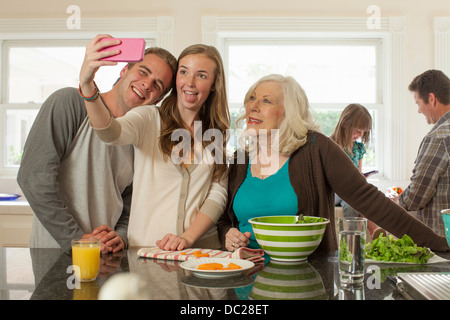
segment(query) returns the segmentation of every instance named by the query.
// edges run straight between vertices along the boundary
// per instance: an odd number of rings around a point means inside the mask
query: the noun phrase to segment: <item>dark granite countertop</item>
[[[97,299],[99,291],[111,276],[118,273],[124,273],[139,277],[141,285],[145,288],[145,298],[157,300],[245,300],[272,297],[284,299],[308,298],[328,300],[352,299],[375,300],[389,300],[404,299],[388,276],[394,276],[399,272],[450,272],[450,262],[423,265],[371,264],[366,263],[366,272],[363,286],[347,288],[342,287],[339,281],[337,259],[335,255],[315,253],[305,262],[293,265],[276,263],[272,261],[249,270],[249,274],[223,279],[207,279],[199,278],[179,266],[179,262],[155,260],[137,257],[137,249],[131,248],[117,254],[109,254],[101,257],[101,273],[95,282],[81,283],[80,289],[74,288],[73,276],[69,268],[72,263],[70,256],[57,249],[0,248],[0,300],[18,300],[22,299],[39,300],[58,300]],[[298,285],[297,280],[303,281],[301,292],[289,289],[289,281],[294,286]],[[286,290],[279,290],[280,281],[291,279],[281,286],[286,286]],[[442,257],[450,260],[450,253],[437,253]]]

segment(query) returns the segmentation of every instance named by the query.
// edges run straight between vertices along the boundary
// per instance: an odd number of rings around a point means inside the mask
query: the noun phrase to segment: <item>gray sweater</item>
[[[33,222],[29,247],[59,247],[68,253],[71,239],[78,238],[104,223],[114,229],[127,245],[127,230],[131,197],[131,187],[133,172],[133,146],[110,147],[103,143],[96,135],[90,125],[83,101],[75,88],[64,88],[53,93],[43,104],[30,132],[25,146],[22,160],[17,179],[20,186],[35,215]]]

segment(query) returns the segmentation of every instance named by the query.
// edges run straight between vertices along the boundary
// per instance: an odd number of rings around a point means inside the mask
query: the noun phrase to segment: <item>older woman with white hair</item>
[[[360,212],[364,212],[366,217],[397,237],[407,234],[420,246],[425,246],[437,251],[445,251],[450,250],[445,238],[437,235],[428,227],[402,209],[366,180],[342,149],[332,140],[320,132],[311,115],[307,97],[303,89],[293,78],[279,75],[269,75],[258,80],[248,91],[244,99],[245,113],[237,122],[245,124],[245,161],[233,161],[230,167],[228,185],[228,200],[226,209],[217,224],[222,244],[226,250],[233,251],[240,247],[259,248],[248,220],[257,216],[278,215],[295,215],[299,214],[323,217],[335,222],[334,207],[334,192],[338,193],[340,197]],[[333,251],[337,249],[335,224],[331,223],[327,228],[323,239],[317,251]]]

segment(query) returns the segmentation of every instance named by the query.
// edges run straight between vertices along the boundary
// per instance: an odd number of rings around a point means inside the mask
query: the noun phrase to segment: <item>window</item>
[[[434,26],[435,42],[434,46],[435,58],[435,68],[443,71],[446,75],[450,76],[450,17],[434,17]]]
[[[344,42],[334,43],[334,40],[306,41],[273,41],[266,43],[257,40],[244,42],[232,41],[226,41],[226,54],[228,62],[228,85],[230,98],[232,103],[239,103],[249,86],[262,76],[272,73],[278,73],[294,77],[302,86],[306,92],[311,103],[345,103],[349,101],[361,101],[361,103],[376,103],[377,89],[377,54],[378,44],[376,40],[372,43]]]
[[[47,99],[50,94],[63,87],[78,87],[78,80],[79,70],[83,60],[85,51],[84,41],[43,41],[25,41],[4,41],[4,54],[7,62],[6,66],[7,70],[6,75],[7,90],[5,96],[6,103],[4,108],[5,118],[5,146],[3,162],[7,168],[14,168],[19,166],[23,149],[28,133],[39,110],[40,105]],[[114,66],[100,69],[96,75],[96,80],[101,91],[109,91],[125,63]]]
[[[59,89],[65,87],[77,87],[79,82],[78,79],[80,68],[84,58],[86,41],[44,41],[4,41],[4,54],[7,62],[6,67],[7,82],[6,102],[11,103],[43,103],[49,95]],[[102,91],[110,90],[125,62],[118,65],[99,69],[96,75],[99,80],[99,86]],[[152,41],[149,40],[147,45],[152,45]]]
[[[51,21],[31,21],[25,20],[16,22],[23,29],[29,29],[25,36],[21,34],[11,34],[9,30],[14,29],[8,24],[4,31],[0,19],[0,38],[2,63],[0,67],[1,74],[0,107],[0,147],[0,174],[15,174],[20,164],[23,148],[29,131],[41,105],[50,94],[63,87],[78,87],[78,80],[80,68],[84,57],[86,43],[98,33],[105,33],[102,29],[117,37],[140,37],[146,39],[146,47],[157,45],[172,51],[173,18],[167,17],[159,17],[147,19],[132,19],[132,24],[129,19],[85,19],[81,21],[83,28],[90,31],[77,33],[64,29],[66,25],[64,19]],[[120,63],[115,66],[100,68],[96,75],[96,82],[101,91],[108,91],[112,87],[125,63]],[[34,29],[42,30],[42,34],[36,35]],[[140,30],[149,30],[144,33]]]
[[[267,74],[276,73],[295,78],[305,90],[311,106],[313,115],[320,125],[323,132],[329,136],[336,125],[343,107],[351,103],[360,103],[366,106],[374,116],[375,110],[366,105],[374,106],[378,101],[379,76],[377,77],[377,66],[381,64],[379,54],[380,42],[375,39],[370,42],[363,40],[344,41],[328,40],[308,41],[286,39],[282,40],[263,41],[259,40],[235,41],[230,40],[225,42],[225,55],[227,59],[227,86],[229,93],[231,108],[238,109],[241,105],[248,88],[256,81]],[[364,171],[379,168],[382,164],[377,162],[375,143],[371,143],[363,164]],[[377,138],[374,131],[373,137]]]
[[[373,120],[373,136],[368,152],[364,158],[363,171],[377,169],[386,178],[392,180],[404,179],[403,160],[404,121],[398,115],[404,111],[404,98],[402,93],[406,88],[403,77],[404,32],[405,22],[403,18],[382,18],[378,30],[368,29],[366,18],[270,18],[205,16],[202,21],[203,39],[204,43],[216,46],[223,56],[226,71],[229,100],[232,116],[241,109],[246,90],[259,78],[270,73],[278,73],[294,77],[304,89],[308,97],[313,115],[326,135],[330,135],[336,124],[342,110],[350,103],[361,103],[371,112]]]

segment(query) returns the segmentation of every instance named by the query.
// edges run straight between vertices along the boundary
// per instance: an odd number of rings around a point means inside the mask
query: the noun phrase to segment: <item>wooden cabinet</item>
[[[30,235],[33,216],[33,212],[26,201],[0,201],[0,246],[17,247],[28,247],[28,244]]]

